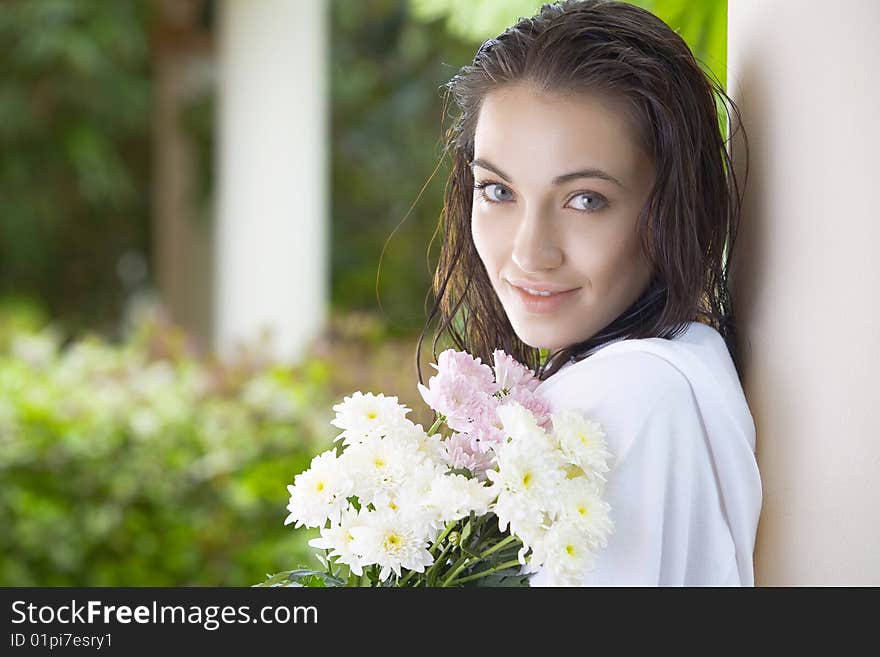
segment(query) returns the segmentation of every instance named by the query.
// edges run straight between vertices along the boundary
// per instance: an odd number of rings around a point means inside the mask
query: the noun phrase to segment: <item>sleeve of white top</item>
[[[609,422],[605,430],[630,434],[613,437],[620,453],[614,455],[605,490],[605,499],[610,505],[614,529],[606,546],[597,552],[594,569],[585,576],[584,586],[664,586],[739,585],[733,540],[722,509],[711,452],[702,419],[690,383],[674,366],[658,357],[645,353],[626,355],[633,362],[638,362],[642,378],[632,384],[625,395],[612,395],[604,415],[629,414],[622,422]],[[540,573],[533,576],[532,586],[541,586]]]

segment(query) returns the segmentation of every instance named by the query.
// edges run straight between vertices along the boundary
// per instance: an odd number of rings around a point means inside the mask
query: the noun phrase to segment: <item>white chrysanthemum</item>
[[[525,441],[532,445],[539,446],[543,448],[555,448],[553,439],[537,422],[532,412],[516,401],[511,400],[497,407],[496,413],[501,422],[503,432],[508,441]]]
[[[409,478],[416,467],[423,460],[414,442],[390,435],[383,437],[372,437],[347,447],[340,459],[354,482],[354,492],[362,504],[384,505],[395,498],[401,485]]]
[[[572,463],[576,464],[589,473],[603,474],[609,471],[609,463],[611,455],[607,448],[605,439],[606,435],[599,424],[585,418],[582,413],[569,409],[552,414],[553,430],[563,452]]]
[[[523,540],[524,544],[532,543],[534,537],[540,534],[541,526],[545,519],[544,511],[540,502],[537,498],[526,495],[502,491],[493,505],[491,510],[495,513],[498,519],[498,523],[500,531],[508,531]]]
[[[348,504],[347,499],[352,493],[352,481],[332,448],[320,454],[313,459],[309,469],[297,475],[293,485],[288,485],[290,497],[287,509],[290,513],[284,522],[285,526],[296,520],[295,529],[301,526],[320,527],[329,519],[335,523]]]
[[[583,486],[589,486],[594,493],[601,497],[604,493],[604,489],[607,482],[606,478],[600,473],[591,471],[589,474],[576,464],[569,463],[565,466],[566,476],[569,479],[578,479],[578,485]]]
[[[478,516],[486,514],[490,505],[497,495],[497,489],[492,486],[486,486],[480,480],[457,474],[441,474],[434,478],[427,500],[428,505],[435,509],[442,523],[468,516],[472,511]]]
[[[438,466],[446,464],[446,451],[442,434],[436,433],[430,437],[419,423],[412,432],[414,436],[418,451],[426,459]]]
[[[422,425],[414,423],[408,418],[389,426],[386,435],[406,445],[406,449],[413,449],[420,460],[426,460],[438,467],[444,464],[444,457],[445,453],[442,434],[436,433],[432,436],[428,436]]]
[[[533,441],[523,438],[502,443],[494,447],[496,455],[497,470],[488,470],[485,475],[502,491],[529,496],[539,502],[543,508],[548,508],[555,494],[555,489],[566,477],[566,463],[560,451],[550,448],[539,436]]]
[[[614,525],[610,515],[611,507],[584,478],[566,479],[559,489],[559,494],[556,500],[557,520],[574,526],[583,534],[593,550],[607,546],[607,537],[612,533]]]
[[[402,567],[421,573],[433,563],[433,557],[428,550],[429,543],[426,536],[413,528],[407,517],[386,509],[361,514],[360,523],[350,529],[353,538],[352,549],[362,556],[362,565],[377,564],[381,567],[379,578],[383,581],[389,577],[392,571],[400,577]]]
[[[333,441],[342,440],[345,445],[356,443],[371,437],[385,435],[407,420],[405,416],[412,410],[399,403],[396,396],[387,397],[383,394],[363,393],[356,391],[353,395],[345,397],[343,402],[332,407],[337,416],[330,423],[343,430]]]
[[[486,475],[498,492],[498,499],[492,509],[498,518],[499,528],[504,532],[509,524],[511,532],[521,538],[526,545],[540,532],[546,510],[551,509],[559,484],[566,479],[566,463],[560,451],[551,448],[540,437],[532,443],[525,437],[496,445],[498,470],[487,470]]]
[[[556,522],[548,529],[543,539],[533,550],[532,562],[542,563],[545,571],[545,586],[581,586],[585,577],[593,568],[595,561],[595,554],[582,532],[574,525],[564,522]]]
[[[308,542],[311,547],[333,550],[327,555],[332,558],[336,556],[338,561],[348,566],[353,574],[361,576],[363,572],[361,557],[354,551],[353,546],[354,537],[351,533],[351,529],[360,523],[359,512],[352,507],[342,513],[339,523],[330,526],[321,528],[321,537],[312,539]]]
[[[405,519],[416,532],[431,537],[436,537],[443,525],[436,512],[428,503],[428,499],[434,478],[442,475],[443,470],[428,460],[422,460],[414,464],[396,491],[386,499],[381,497],[373,504],[376,510],[386,509],[399,515]]]

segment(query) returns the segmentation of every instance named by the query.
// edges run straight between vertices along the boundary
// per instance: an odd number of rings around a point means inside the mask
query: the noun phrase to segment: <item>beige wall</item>
[[[764,506],[758,531],[755,560],[756,585],[880,585],[880,313],[877,309],[880,267],[880,4],[873,0],[842,0],[831,5],[817,0],[729,0],[728,92],[741,109],[752,155],[734,281],[740,323],[746,393],[757,425],[757,449],[764,487]],[[735,138],[734,157],[741,176],[743,169],[742,142]]]

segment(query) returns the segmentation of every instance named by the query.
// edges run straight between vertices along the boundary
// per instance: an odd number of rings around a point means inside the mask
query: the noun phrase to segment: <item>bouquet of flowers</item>
[[[543,566],[548,586],[578,586],[592,568],[596,551],[605,546],[613,527],[609,506],[602,498],[610,457],[600,425],[571,410],[554,413],[536,389],[540,382],[530,370],[500,349],[493,352],[494,368],[465,352],[448,349],[440,354],[428,386],[417,384],[423,400],[435,411],[436,422],[427,430],[405,417],[411,411],[394,397],[357,391],[333,407],[337,417],[330,422],[341,430],[332,448],[316,456],[288,489],[290,496],[286,523],[320,529],[320,536],[308,544],[324,551],[316,556],[325,570],[303,568],[270,575],[259,586],[528,586],[529,576]]]

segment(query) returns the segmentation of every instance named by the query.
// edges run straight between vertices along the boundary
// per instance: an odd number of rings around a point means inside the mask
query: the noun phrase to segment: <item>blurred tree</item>
[[[473,45],[442,30],[440,22],[413,20],[406,3],[399,0],[334,1],[332,5],[332,183],[333,305],[346,308],[375,310],[379,302],[396,333],[420,328],[424,319],[423,304],[430,282],[426,253],[442,202],[443,172],[420,194],[438,163],[440,152],[442,102],[438,90],[461,64],[473,57]],[[418,198],[412,213],[406,215]]]
[[[408,0],[413,15],[422,20],[433,20],[442,19],[448,32],[478,43],[498,34],[521,17],[534,15],[544,3],[538,0]],[[727,0],[628,0],[630,4],[634,4],[650,11],[662,19],[683,37],[694,51],[697,58],[702,60],[714,70],[724,69],[726,60]]]
[[[0,17],[0,201],[0,296],[27,295],[42,299],[51,315],[69,320],[72,325],[107,325],[117,317],[124,299],[124,283],[133,284],[144,278],[149,248],[149,119],[150,86],[146,34],[150,8],[142,0],[42,0],[5,2]]]
[[[413,15],[421,20],[434,20],[441,19],[447,31],[469,41],[479,43],[498,34],[521,18],[531,16],[536,13],[543,3],[538,0],[408,0]]]
[[[719,79],[726,88],[727,12],[727,0],[627,0],[631,3],[652,12],[664,21],[686,41],[705,70]],[[534,15],[544,3],[539,0],[407,0],[414,16],[422,20],[441,20],[449,32],[471,41],[479,43],[498,34],[521,17]]]

